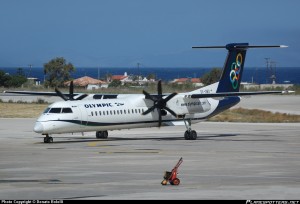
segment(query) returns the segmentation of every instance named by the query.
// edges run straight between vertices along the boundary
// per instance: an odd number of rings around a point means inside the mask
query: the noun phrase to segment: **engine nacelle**
[[[163,109],[161,109],[161,114],[162,116],[166,116],[167,115],[167,111]]]

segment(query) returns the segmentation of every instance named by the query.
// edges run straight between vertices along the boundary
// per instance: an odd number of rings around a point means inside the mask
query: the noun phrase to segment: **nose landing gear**
[[[46,135],[44,138],[44,143],[53,143],[53,138],[51,137],[47,134]]]

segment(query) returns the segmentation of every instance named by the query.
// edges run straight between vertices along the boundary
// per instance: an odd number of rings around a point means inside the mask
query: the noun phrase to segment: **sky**
[[[249,1],[235,0],[105,0],[0,0],[0,67],[28,67],[31,63],[32,67],[41,67],[55,57],[63,57],[76,67],[136,67],[138,63],[143,67],[222,67],[226,56],[226,50],[206,49],[192,49],[192,46],[225,45],[229,43],[248,43],[252,45],[288,45],[288,48],[280,49],[248,49],[245,66],[255,67],[264,66],[267,58],[276,63],[276,67],[300,67],[300,0],[253,0]]]

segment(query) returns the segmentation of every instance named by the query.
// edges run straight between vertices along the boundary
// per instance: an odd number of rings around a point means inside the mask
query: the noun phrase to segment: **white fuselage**
[[[126,129],[148,127],[155,127],[158,123],[158,114],[156,110],[146,115],[141,114],[154,104],[151,100],[145,99],[145,96],[141,94],[121,94],[115,99],[107,99],[71,101],[64,101],[51,104],[41,116],[37,120],[34,130],[35,132],[45,134],[54,134],[76,132],[101,131],[109,130]],[[213,99],[192,99],[187,97],[183,94],[178,94],[167,103],[168,107],[176,112],[177,115],[184,115],[186,119],[191,119],[193,123],[198,122],[208,117],[218,105],[218,101]],[[179,121],[184,121],[181,119],[176,118],[166,111],[167,114],[162,116],[162,126],[173,125]]]

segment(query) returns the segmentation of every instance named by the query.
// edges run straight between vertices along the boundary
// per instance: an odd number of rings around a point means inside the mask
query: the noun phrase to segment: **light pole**
[[[27,79],[28,78],[30,78],[31,72],[32,64],[29,64],[29,69],[30,67],[29,72]]]
[[[265,58],[266,62],[266,84],[268,84],[268,79],[269,65],[269,59],[271,58]]]
[[[138,61],[137,65],[138,69],[138,84],[140,84],[139,82],[140,72],[140,68],[139,70],[140,63]]]

